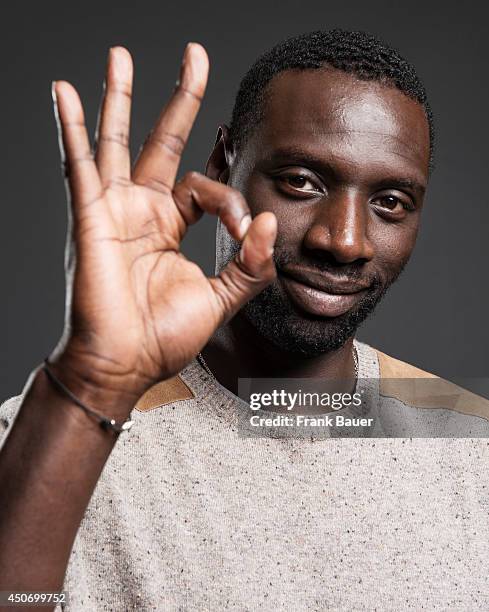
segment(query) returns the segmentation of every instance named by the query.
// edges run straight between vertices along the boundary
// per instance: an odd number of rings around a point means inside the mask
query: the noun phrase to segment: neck
[[[208,366],[219,383],[236,395],[238,388],[238,378],[329,378],[350,381],[355,380],[355,365],[353,357],[353,338],[349,339],[342,348],[313,357],[306,357],[281,350],[258,334],[253,326],[242,316],[238,314],[233,320],[216,331],[202,352]]]

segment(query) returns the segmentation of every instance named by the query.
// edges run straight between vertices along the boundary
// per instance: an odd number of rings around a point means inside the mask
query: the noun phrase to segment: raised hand
[[[127,50],[118,46],[110,50],[107,69],[105,93],[101,108],[94,157],[89,143],[82,105],[75,89],[65,81],[55,82],[53,89],[63,159],[65,163],[71,214],[66,262],[67,278],[67,308],[64,334],[51,359],[67,384],[84,385],[136,397],[157,381],[178,373],[202,348],[219,325],[234,315],[243,304],[267,285],[276,275],[272,256],[276,233],[276,219],[272,213],[263,213],[251,221],[248,207],[240,192],[192,171],[175,184],[180,158],[204,94],[208,71],[207,54],[199,44],[191,43],[186,47],[179,80],[172,96],[147,139],[132,170],[129,149],[130,115],[133,73],[132,60]],[[239,256],[216,278],[207,278],[196,264],[186,259],[180,251],[180,243],[189,225],[197,221],[204,212],[217,214],[235,239],[243,241]]]

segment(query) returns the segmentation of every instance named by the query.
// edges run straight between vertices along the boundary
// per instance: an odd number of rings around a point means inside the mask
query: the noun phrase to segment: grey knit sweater
[[[239,400],[208,375],[197,362],[192,362],[180,375],[194,396],[141,412],[133,410],[135,424],[130,432],[120,437],[110,457],[87,510],[76,539],[64,584],[71,600],[67,610],[172,610],[268,610],[382,610],[489,610],[489,438],[488,421],[474,416],[465,416],[463,424],[474,438],[355,438],[333,437],[326,439],[242,435],[231,417],[239,407]],[[370,347],[356,341],[361,378],[379,379],[378,353]],[[13,421],[21,396],[4,403],[0,413],[5,426]],[[381,411],[390,413],[384,422],[392,427],[392,414],[407,406],[390,397],[381,402]]]

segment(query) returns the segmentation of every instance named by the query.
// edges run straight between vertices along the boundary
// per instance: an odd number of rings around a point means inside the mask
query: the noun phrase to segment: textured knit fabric
[[[271,436],[249,437],[242,435],[233,419],[241,402],[194,362],[180,374],[195,396],[145,412],[132,411],[135,424],[128,434],[120,437],[101,476],[78,533],[69,564],[65,583],[71,602],[65,609],[79,611],[104,610],[219,611],[332,610],[336,611],[489,610],[489,438],[358,438],[332,437],[324,439]],[[379,379],[377,351],[357,341],[361,379]],[[3,405],[1,415],[5,426],[12,421],[21,399],[16,397]],[[467,417],[462,424],[482,437],[487,420]],[[400,403],[390,397],[379,411],[397,410],[403,420]],[[386,428],[393,419],[383,418]]]

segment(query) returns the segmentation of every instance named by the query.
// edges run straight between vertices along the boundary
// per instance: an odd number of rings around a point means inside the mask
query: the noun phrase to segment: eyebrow
[[[379,188],[397,187],[401,189],[407,189],[420,192],[422,195],[426,190],[426,185],[423,184],[413,179],[410,179],[398,177],[385,177],[377,183]]]
[[[339,173],[333,164],[322,159],[315,155],[303,150],[294,148],[281,148],[275,150],[262,160],[268,163],[274,163],[285,162],[290,165],[291,164],[308,167],[315,170],[320,174],[325,173],[338,179]],[[383,177],[376,182],[377,189],[398,187],[400,189],[407,189],[424,194],[427,187],[425,183],[412,178],[391,175],[383,176]]]

